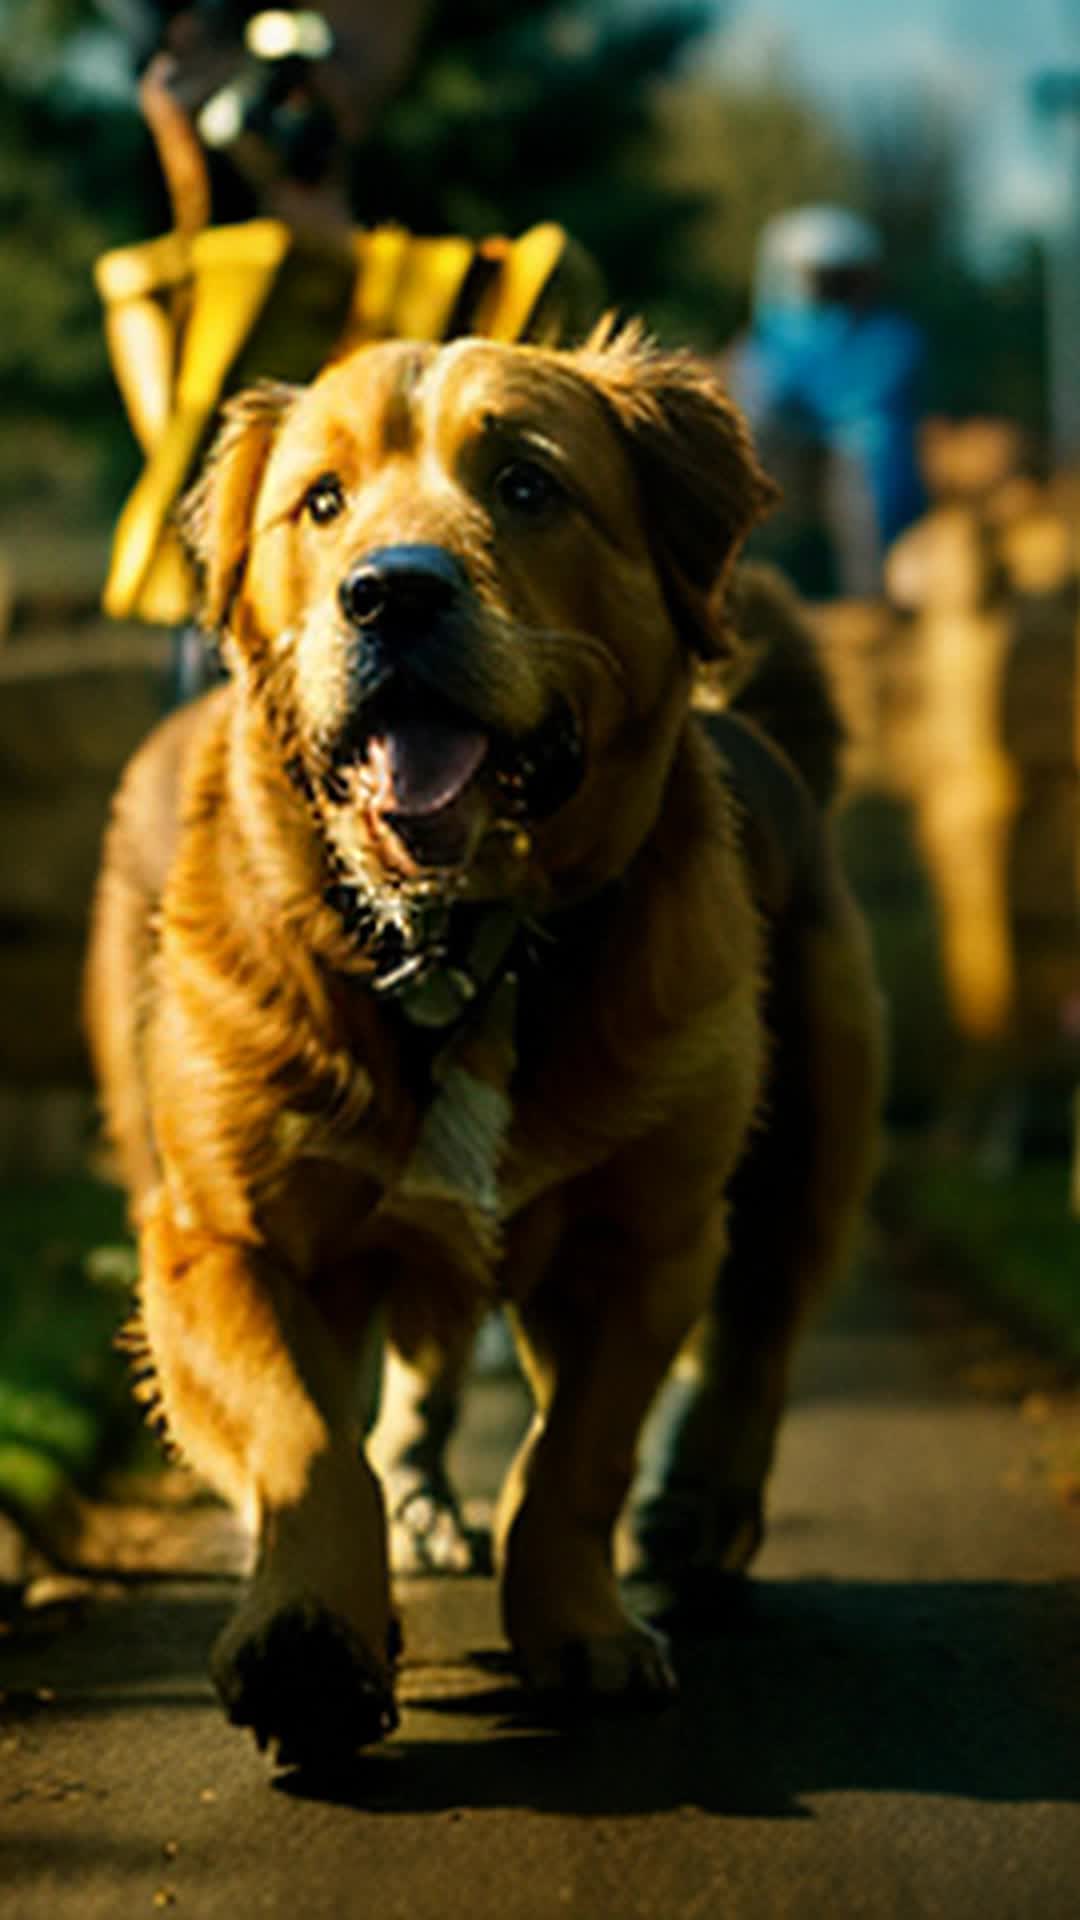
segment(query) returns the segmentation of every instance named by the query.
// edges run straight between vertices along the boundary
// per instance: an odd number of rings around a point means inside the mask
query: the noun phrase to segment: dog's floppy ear
[[[196,567],[200,585],[200,619],[209,633],[219,633],[226,623],[245,559],[257,493],[276,432],[298,389],[281,383],[265,382],[230,399],[223,409],[221,423],[200,477],[177,509],[177,526]]]
[[[723,587],[732,562],[749,530],[777,500],[778,490],[758,464],[745,421],[705,362],[687,351],[666,351],[651,343],[637,324],[619,330],[605,320],[575,357],[579,366],[612,411],[636,468],[648,532],[674,621],[692,650],[703,658],[718,659],[730,650],[723,619]]]

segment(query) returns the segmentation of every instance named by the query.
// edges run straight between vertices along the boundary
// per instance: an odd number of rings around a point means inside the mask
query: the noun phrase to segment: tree
[[[660,160],[664,131],[656,112],[659,85],[672,77],[716,15],[702,4],[658,4],[629,14],[605,0],[523,0],[511,9],[501,0],[463,0],[435,8],[414,74],[357,158],[353,196],[361,218],[393,218],[420,231],[513,232],[541,219],[559,219],[596,258],[615,302],[646,309],[696,277],[688,267],[687,235],[698,210],[697,197],[666,177]]]
[[[45,97],[26,96],[0,83],[0,281],[4,288],[4,325],[0,338],[0,400],[6,429],[0,463],[0,503],[24,506],[46,496],[67,512],[91,514],[103,483],[117,499],[133,464],[119,421],[92,275],[94,258],[124,234],[123,191],[110,192],[100,129],[85,113],[68,114]],[[129,115],[125,133],[114,127],[110,155],[120,182],[128,181],[139,130]]]
[[[860,117],[841,123],[807,93],[780,50],[759,70],[730,80],[718,68],[672,81],[659,98],[661,177],[673,191],[699,203],[689,242],[699,272],[696,286],[683,273],[674,320],[707,347],[727,341],[747,321],[757,239],[767,218],[785,209],[815,201],[838,201],[866,214],[883,234],[887,292],[923,326],[929,343],[926,405],[933,411],[1004,413],[1036,433],[1043,429],[1045,406],[1043,299],[1036,246],[1023,239],[988,263],[973,259],[965,235],[966,156],[964,123],[947,92],[918,84],[868,103]]]
[[[670,83],[658,102],[662,148],[661,177],[671,190],[698,206],[691,237],[697,272],[689,323],[704,345],[715,345],[730,338],[747,316],[757,239],[769,217],[802,202],[857,198],[858,168],[835,123],[804,94],[795,75],[780,57],[765,72],[729,81],[718,72]]]
[[[1044,312],[1038,251],[1031,238],[1022,238],[984,263],[975,259],[964,241],[965,125],[948,93],[924,82],[870,103],[855,130],[854,147],[861,182],[860,201],[883,235],[891,292],[924,327],[929,344],[926,402],[929,409],[955,415],[991,413],[1010,416],[1038,437],[1045,431]]]

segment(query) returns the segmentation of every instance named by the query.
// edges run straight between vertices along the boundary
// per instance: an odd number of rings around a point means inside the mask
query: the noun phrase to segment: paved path
[[[169,1582],[92,1607],[79,1625],[0,1644],[7,1711],[0,1737],[0,1913],[12,1920],[85,1920],[171,1909],[209,1920],[265,1915],[423,1920],[819,1920],[922,1920],[1075,1920],[1080,1914],[1080,1516],[1053,1493],[1045,1456],[1080,1465],[1080,1430],[1039,1393],[1021,1407],[972,1391],[1014,1371],[997,1346],[909,1325],[907,1310],[880,1279],[848,1295],[808,1348],[776,1483],[772,1528],[756,1581],[720,1636],[681,1644],[682,1703],[665,1714],[557,1732],[528,1727],[511,1680],[469,1655],[499,1647],[493,1598],[486,1582],[414,1582],[407,1591],[406,1713],[396,1738],[363,1761],[348,1793],[317,1800],[270,1778],[252,1748],[221,1722],[203,1674],[203,1654],[228,1605],[228,1586],[210,1580]],[[490,1485],[520,1408],[509,1387],[479,1389],[466,1457],[474,1485]]]

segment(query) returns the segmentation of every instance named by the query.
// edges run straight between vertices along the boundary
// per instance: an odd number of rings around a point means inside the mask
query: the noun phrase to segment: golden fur
[[[507,1478],[495,1532],[506,1629],[530,1683],[650,1697],[672,1686],[662,1642],[626,1612],[612,1572],[611,1532],[630,1483],[640,1424],[673,1358],[696,1327],[687,1411],[641,1519],[646,1551],[671,1576],[743,1565],[754,1548],[793,1332],[843,1250],[871,1157],[877,1072],[876,1018],[863,938],[809,786],[753,724],[754,675],[729,712],[700,722],[690,711],[696,662],[736,646],[719,609],[731,558],[769,495],[738,417],[704,368],[628,334],[568,354],[479,342],[363,349],[301,391],[266,388],[235,402],[188,514],[209,626],[222,633],[231,680],[157,732],[128,771],[109,835],[92,937],[87,1015],[109,1124],[132,1193],[141,1249],[140,1313],[167,1429],[191,1463],[249,1516],[258,1543],[254,1579],[213,1660],[227,1709],[287,1758],[326,1759],[377,1737],[393,1723],[391,1610],[381,1490],[362,1450],[355,1381],[377,1309],[404,1359],[431,1379],[496,1296],[512,1303],[538,1419]],[[394,630],[425,690],[510,755],[505,779],[489,757],[451,799],[454,858],[434,864],[400,824],[409,715],[366,746],[357,677],[385,662],[382,555],[423,559],[423,591],[454,603]],[[432,1034],[379,984],[380,954],[421,949],[430,903],[488,938],[496,909],[509,911],[510,959],[488,969],[464,1017]],[[814,694],[810,732],[834,726],[794,614],[778,603],[776,621]],[[527,778],[555,717],[554,797],[531,805]],[[672,1543],[672,1501],[691,1488],[694,1526]],[[805,742],[819,794],[828,783],[829,740]]]

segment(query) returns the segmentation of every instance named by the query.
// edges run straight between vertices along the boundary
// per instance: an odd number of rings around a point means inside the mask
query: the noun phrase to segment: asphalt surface
[[[484,1580],[411,1581],[404,1591],[407,1641],[401,1730],[345,1783],[321,1790],[272,1773],[242,1736],[224,1726],[204,1675],[204,1653],[230,1605],[229,1582],[208,1574],[229,1552],[212,1513],[176,1521],[177,1556],[204,1577],[156,1581],[74,1609],[49,1605],[0,1643],[0,1913],[15,1920],[83,1920],[164,1910],[230,1920],[262,1915],[543,1920],[810,1920],[870,1916],[1072,1920],[1080,1913],[1080,1510],[1064,1498],[1080,1465],[1080,1424],[1068,1396],[1055,1396],[994,1336],[964,1320],[944,1326],[879,1275],[846,1295],[807,1347],[775,1485],[769,1541],[744,1597],[711,1632],[680,1637],[681,1703],[663,1713],[560,1728],[531,1726],[511,1675],[499,1669],[495,1596]],[[476,1389],[461,1460],[474,1491],[489,1492],[522,1413],[514,1386],[487,1383]]]

